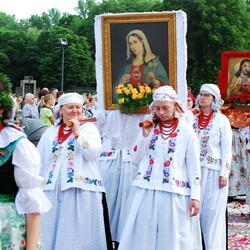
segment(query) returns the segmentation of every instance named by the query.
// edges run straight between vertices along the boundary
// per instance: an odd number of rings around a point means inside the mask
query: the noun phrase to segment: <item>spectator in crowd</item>
[[[25,125],[25,119],[28,118],[39,119],[39,115],[37,105],[36,106],[35,96],[31,93],[27,93],[25,96],[25,104],[22,109],[22,124]]]
[[[60,118],[59,109],[60,107],[58,103],[56,105],[55,103],[52,107],[52,111],[55,119],[56,120]],[[61,96],[65,93],[62,91],[58,91],[57,94],[57,101],[60,97]]]
[[[44,96],[43,96],[41,100],[42,106],[41,110],[40,111],[40,118],[44,123],[50,127],[54,125],[54,116],[51,108],[54,103],[54,96],[52,94],[48,94]]]
[[[85,113],[85,117],[89,118],[94,116],[94,110],[95,102],[95,98],[93,96],[89,96],[84,104]]]
[[[57,88],[51,88],[50,91],[50,95],[51,93],[54,97],[55,101],[54,105],[56,105],[58,102],[58,96],[59,98],[58,92],[59,92]]]
[[[187,107],[190,111],[191,110],[195,107],[195,98],[190,90],[189,92],[188,90],[187,103]]]
[[[41,104],[41,100],[42,96],[44,96],[48,94],[49,94],[49,90],[47,88],[43,88],[43,89],[39,91],[38,96],[38,101],[37,105],[39,114],[40,114],[40,110],[42,105]]]

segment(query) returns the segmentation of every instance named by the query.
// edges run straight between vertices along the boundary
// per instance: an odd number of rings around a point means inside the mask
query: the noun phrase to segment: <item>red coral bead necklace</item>
[[[160,121],[159,124],[160,131],[161,133],[161,137],[165,140],[169,138],[175,131],[178,125],[179,121],[179,119],[175,118],[169,121],[164,122]]]
[[[211,111],[210,114],[206,115],[202,112],[200,114],[198,120],[198,126],[200,130],[201,130],[205,129],[208,125],[213,116],[214,112],[215,111]]]

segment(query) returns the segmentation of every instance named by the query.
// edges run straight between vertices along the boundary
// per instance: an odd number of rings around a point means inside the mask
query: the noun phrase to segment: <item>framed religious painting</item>
[[[250,126],[249,116],[250,108],[250,52],[232,51],[222,53],[222,68],[218,76],[218,85],[220,89],[222,98],[225,102],[221,110],[223,114],[227,116],[229,120],[232,127],[239,128],[244,128]]]
[[[243,104],[250,103],[250,52],[232,51],[227,52],[223,52],[221,58],[222,68],[219,73],[218,80],[218,85],[221,91],[222,98],[227,101],[234,103],[238,102]]]
[[[135,13],[123,14],[105,15],[101,16],[102,45],[101,43],[102,51],[102,63],[103,76],[104,108],[110,110],[118,108],[117,99],[117,86],[129,86],[147,85],[152,89],[164,85],[170,85],[176,89],[177,76],[176,67],[176,12],[163,12],[161,13]]]

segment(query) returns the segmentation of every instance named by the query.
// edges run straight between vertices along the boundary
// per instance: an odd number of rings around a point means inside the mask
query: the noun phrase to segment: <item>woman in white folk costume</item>
[[[200,93],[198,96],[198,104],[201,112],[196,118],[193,127],[200,141],[200,155],[202,176],[201,179],[201,207],[200,214],[201,226],[206,250],[212,249],[221,250],[226,250],[226,226],[225,217],[228,194],[228,180],[232,155],[232,132],[229,120],[226,116],[220,113],[220,109],[223,104],[218,86],[214,84],[203,84],[200,89]]]
[[[51,208],[51,204],[42,191],[42,186],[43,178],[39,176],[40,158],[39,154],[36,148],[27,138],[20,128],[9,122],[12,116],[14,102],[9,93],[4,93],[1,89],[0,96],[0,249],[16,249],[14,250],[22,249],[31,250],[44,249],[39,237],[40,231],[40,214],[46,212]]]
[[[59,124],[47,129],[42,136],[38,144],[38,149],[41,155],[42,161],[42,169],[41,173],[45,180],[44,187],[44,192],[51,202],[53,206],[51,211],[42,217],[42,231],[47,250],[67,250],[71,249],[78,250],[101,250],[112,249],[112,244],[108,219],[104,185],[97,166],[97,161],[101,151],[101,139],[98,131],[94,124],[90,122],[82,123],[79,120],[83,119],[83,99],[78,93],[68,93],[62,95],[58,101],[61,119]]]
[[[194,132],[191,125],[187,124],[184,119],[179,119],[183,111],[182,105],[178,99],[175,91],[169,86],[162,86],[155,90],[151,107],[153,108],[154,122],[148,120],[143,123],[142,131],[137,139],[132,156],[135,163],[139,164],[139,168],[137,177],[132,184],[131,190],[126,207],[126,215],[122,223],[124,224],[123,231],[118,250],[137,250],[139,249],[170,250],[187,249],[185,250],[201,249],[201,242],[198,212],[199,214],[200,186],[200,167],[198,143],[197,137]]]

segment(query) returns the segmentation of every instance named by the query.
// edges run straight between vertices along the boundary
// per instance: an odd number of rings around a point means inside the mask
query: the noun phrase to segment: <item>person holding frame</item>
[[[198,140],[196,135],[191,126],[183,119],[184,109],[174,89],[170,86],[163,86],[156,89],[153,96],[153,101],[150,106],[152,110],[153,120],[148,119],[140,124],[141,132],[138,136],[132,154],[133,163],[138,164],[138,173],[131,187],[125,210],[125,215],[121,221],[123,229],[119,243],[118,250],[135,250],[140,249],[171,250],[176,249],[201,250],[201,239],[199,219],[198,215],[200,206],[200,166]]]

